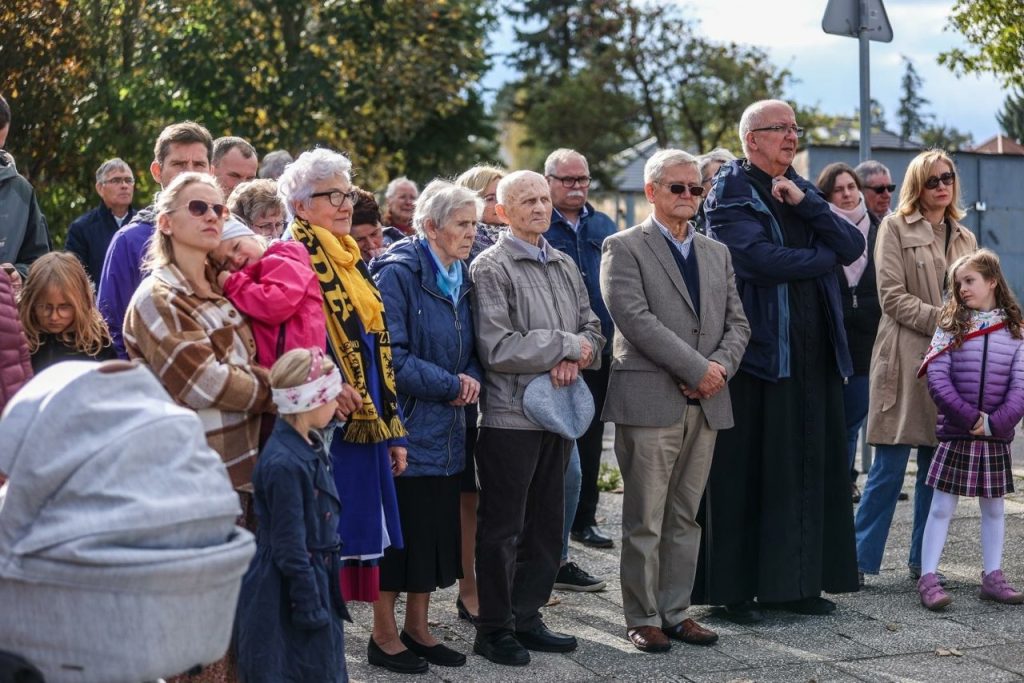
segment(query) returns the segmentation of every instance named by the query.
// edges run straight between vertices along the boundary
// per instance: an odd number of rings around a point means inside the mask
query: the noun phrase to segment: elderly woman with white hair
[[[480,388],[481,370],[474,352],[474,333],[468,296],[471,286],[465,261],[473,244],[483,202],[472,191],[443,180],[433,180],[417,200],[413,221],[417,235],[399,242],[371,263],[371,269],[383,298],[391,337],[397,386],[409,436],[408,468],[396,481],[405,549],[388,548],[381,563],[381,597],[375,604],[370,663],[396,671],[426,670],[426,662],[442,666],[462,666],[467,657],[440,643],[429,631],[427,615],[431,591],[452,585],[462,574],[460,544],[460,481],[465,462],[465,406],[476,402]],[[408,592],[404,629],[399,635],[393,609],[399,592]],[[392,654],[401,645],[408,649]]]
[[[333,473],[342,504],[337,528],[343,543],[342,592],[346,600],[373,602],[379,597],[379,561],[388,546],[402,547],[403,543],[393,478],[406,470],[406,436],[393,373],[390,339],[384,314],[384,304],[362,261],[359,248],[350,233],[354,191],[350,179],[351,163],[345,156],[325,148],[305,152],[286,168],[277,185],[290,219],[289,236],[305,247],[322,291],[327,333],[327,348],[348,383],[359,392],[362,403],[345,424],[335,430],[330,448]]]

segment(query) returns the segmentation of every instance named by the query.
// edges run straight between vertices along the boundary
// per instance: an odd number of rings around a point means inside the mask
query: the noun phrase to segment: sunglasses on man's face
[[[671,194],[681,195],[687,192],[692,196],[696,197],[700,197],[704,194],[705,188],[700,185],[688,185],[681,183],[670,183],[672,184],[657,183],[667,188]]]
[[[954,172],[946,172],[938,176],[932,176],[927,179],[924,184],[924,187],[930,190],[933,190],[939,187],[940,182],[946,186],[951,186],[954,182],[956,176]]]
[[[877,194],[881,194],[887,192],[891,194],[896,190],[896,184],[889,184],[887,185],[867,186],[867,190],[868,189]]]
[[[222,204],[211,204],[199,199],[189,201],[185,207],[175,207],[174,211],[178,210],[186,207],[190,214],[196,217],[203,218],[211,208],[216,216],[222,218],[226,218],[228,214],[228,208]]]

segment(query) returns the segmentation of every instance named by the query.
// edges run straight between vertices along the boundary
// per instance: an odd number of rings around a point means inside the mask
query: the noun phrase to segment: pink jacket
[[[13,286],[9,275],[0,268],[0,411],[20,387],[26,383],[33,375],[27,343],[20,324]]]
[[[262,258],[228,277],[224,284],[223,294],[250,319],[257,350],[257,362],[268,369],[282,353],[297,348],[318,347],[326,351],[326,325],[321,292],[317,276],[311,266],[308,253],[303,245],[294,241],[278,241],[271,244]]]

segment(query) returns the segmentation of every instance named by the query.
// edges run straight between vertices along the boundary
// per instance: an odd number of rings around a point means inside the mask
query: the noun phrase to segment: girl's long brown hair
[[[959,288],[956,283],[956,273],[965,268],[976,271],[986,281],[995,280],[996,286],[994,291],[996,307],[1003,310],[1006,327],[1014,338],[1021,339],[1022,311],[1003,274],[998,256],[990,249],[982,248],[973,253],[960,257],[950,266],[948,275],[952,294],[939,313],[938,326],[953,335],[952,348],[959,348],[969,330],[972,311],[962,300]]]
[[[108,329],[96,306],[92,286],[83,267],[75,255],[65,252],[51,252],[41,257],[32,264],[22,289],[18,304],[20,321],[28,342],[30,353],[34,353],[39,349],[42,327],[36,317],[36,306],[51,286],[57,289],[70,301],[74,309],[74,320],[70,327],[60,335],[60,340],[82,353],[93,356],[112,343]]]

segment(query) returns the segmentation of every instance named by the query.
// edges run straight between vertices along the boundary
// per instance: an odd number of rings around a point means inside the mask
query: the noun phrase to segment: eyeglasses
[[[331,205],[337,207],[341,207],[347,199],[350,203],[354,204],[359,196],[357,190],[344,191],[335,189],[326,191],[314,193],[310,195],[311,198],[322,197],[327,197]]]
[[[866,186],[866,188],[877,194],[881,194],[885,192],[892,193],[896,190],[896,184],[887,184],[889,185]]]
[[[250,227],[256,232],[265,235],[277,234],[285,229],[288,224],[288,220],[283,219],[275,222],[269,222],[257,224],[254,224]]]
[[[751,132],[781,132],[784,134],[791,132],[798,138],[803,137],[805,130],[804,128],[794,125],[789,125],[778,124],[774,125],[751,129]]]
[[[102,184],[107,185],[112,184],[133,186],[135,183],[135,178],[128,176],[123,176],[121,177],[116,177],[107,179],[102,181]]]
[[[924,187],[930,190],[938,189],[940,182],[946,186],[950,186],[954,183],[956,176],[955,172],[945,172],[938,176],[930,176],[924,183]]]
[[[212,209],[216,216],[220,218],[226,218],[229,212],[227,207],[222,204],[211,204],[199,199],[189,201],[185,207],[178,206],[170,211],[176,211],[182,208],[187,208],[190,214],[196,217],[201,218],[205,216],[208,211]]]
[[[37,314],[47,318],[51,317],[55,311],[60,317],[66,317],[72,315],[74,310],[72,304],[60,304],[56,306],[49,304],[39,303],[34,306]]]
[[[589,186],[591,182],[591,177],[587,176],[560,176],[550,175],[546,177],[552,178],[561,182],[563,187],[570,188],[574,186],[584,187],[584,188]]]
[[[705,193],[705,188],[700,185],[689,185],[678,183],[667,184],[655,181],[657,184],[667,188],[672,194],[679,195],[685,194],[687,192],[694,197],[700,197]]]

